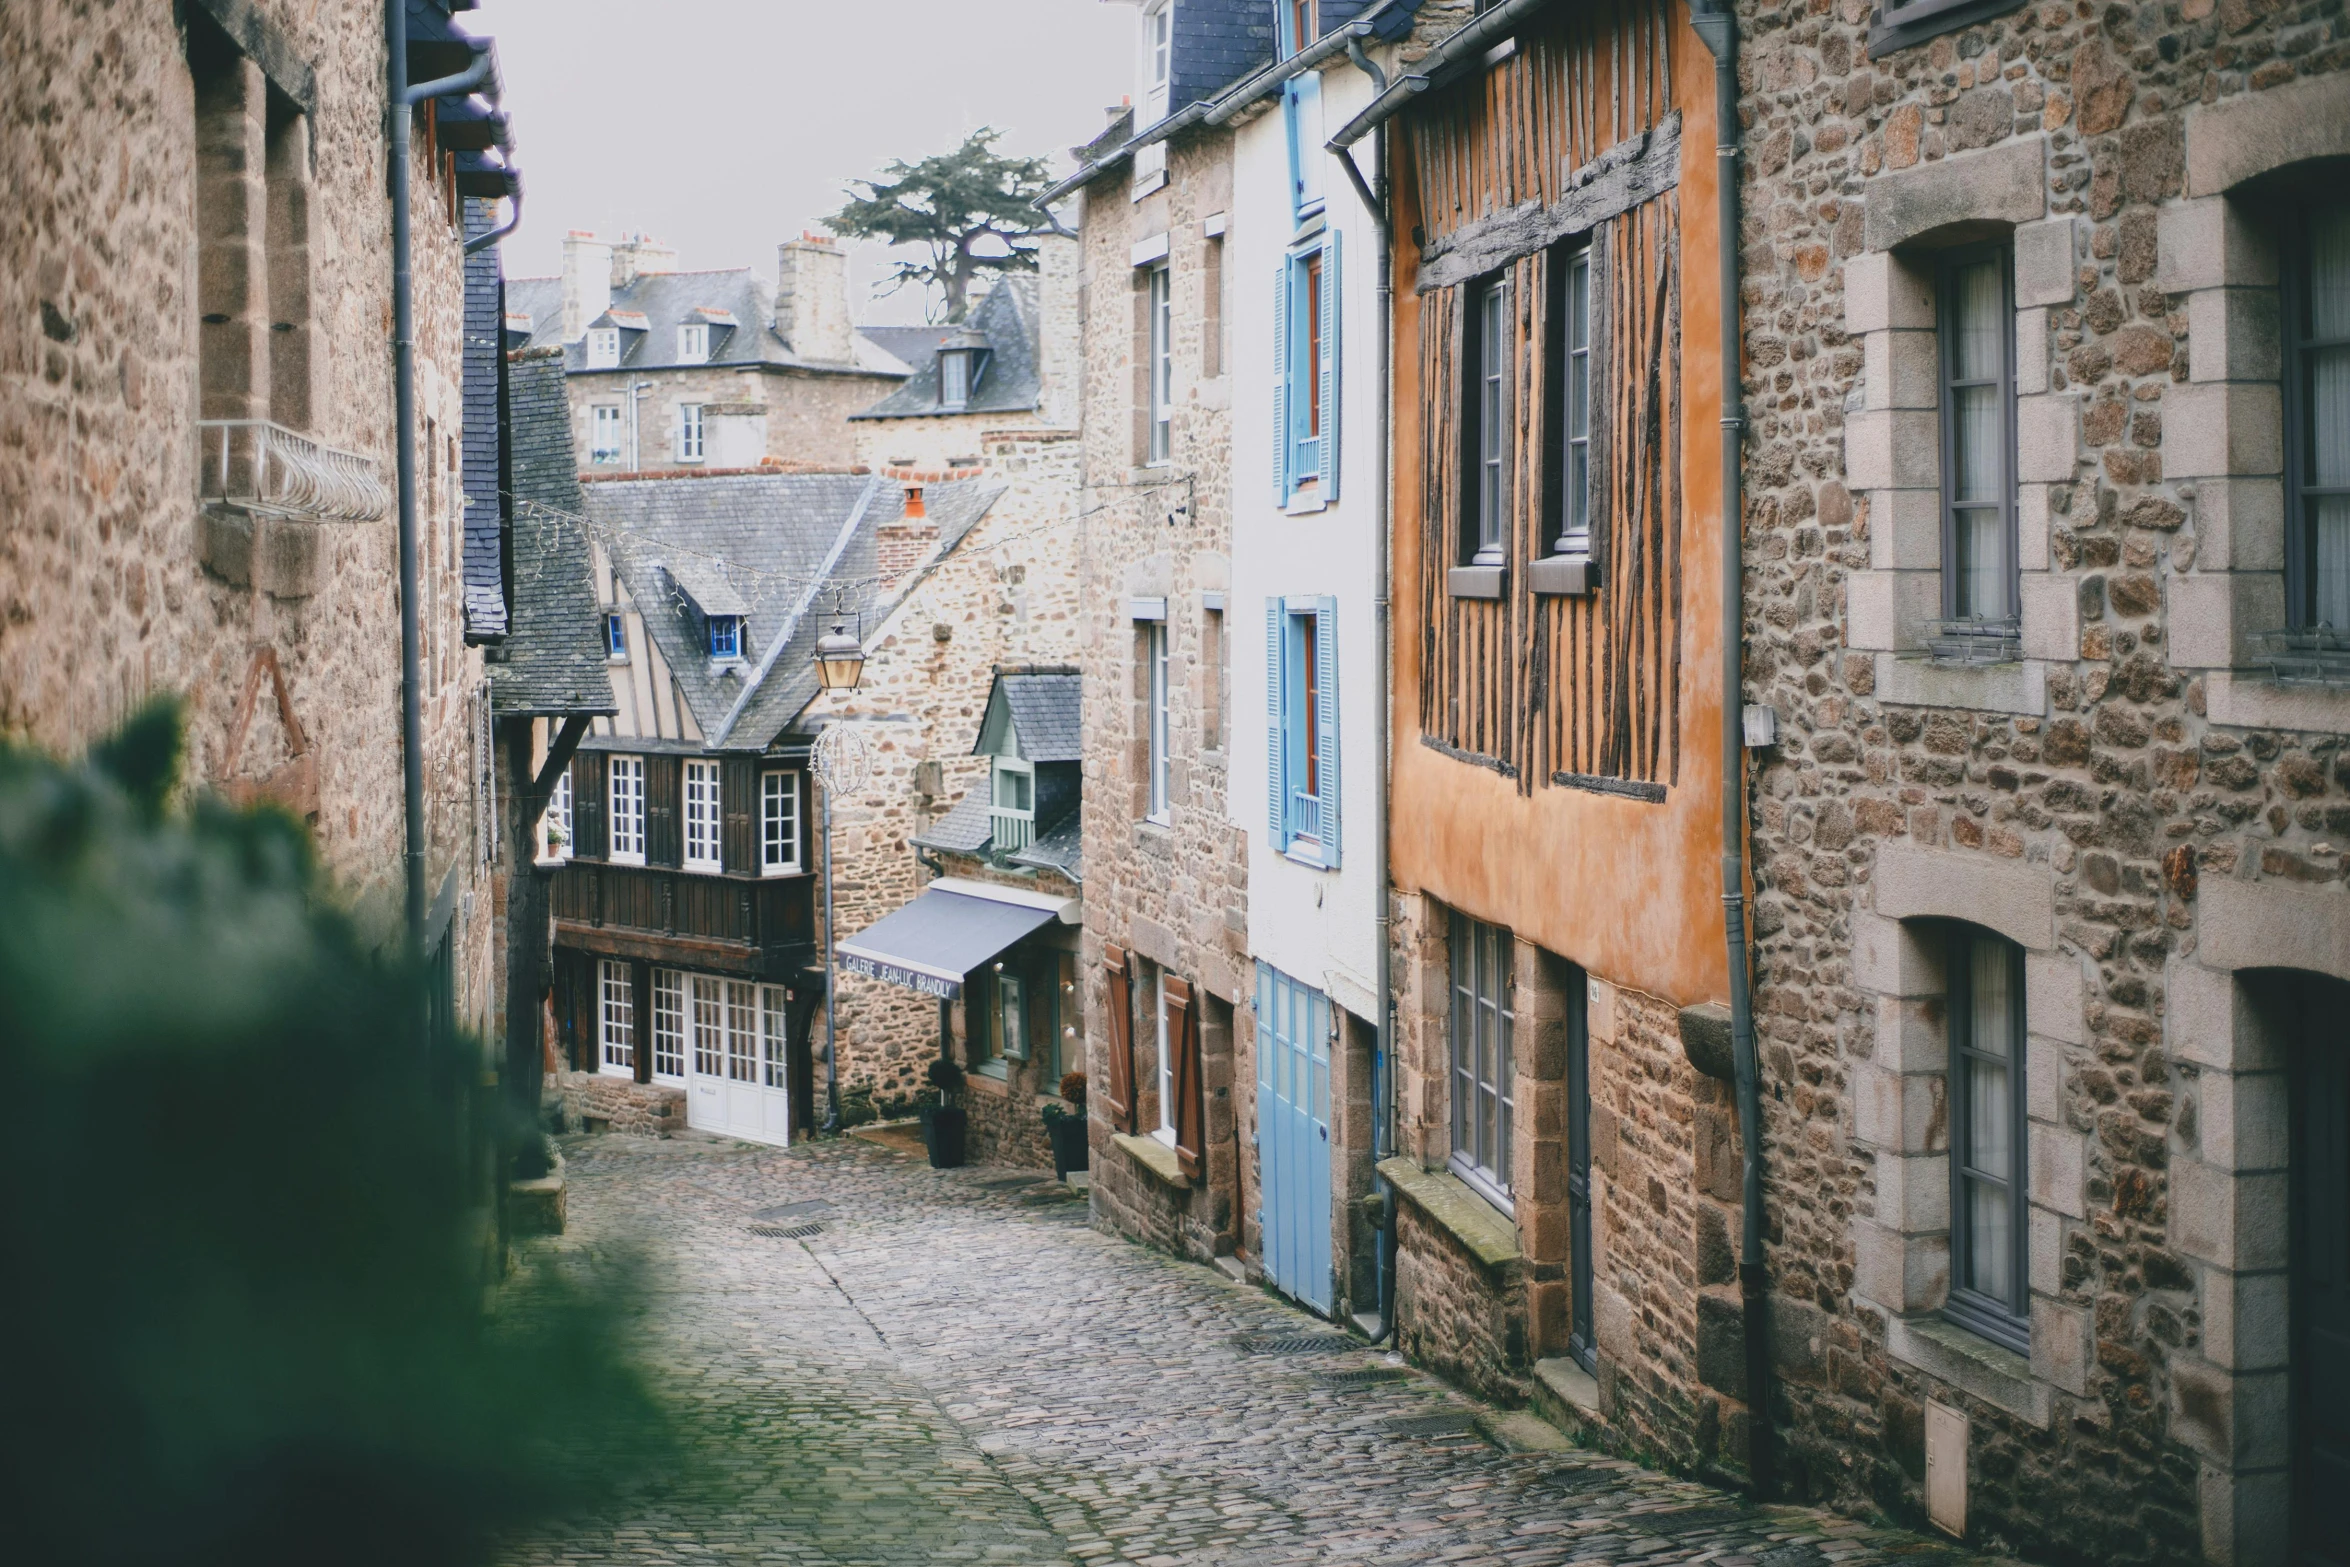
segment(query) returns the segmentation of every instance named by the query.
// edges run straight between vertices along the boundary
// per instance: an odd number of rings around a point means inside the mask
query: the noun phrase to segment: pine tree
[[[1004,157],[992,149],[1003,133],[985,126],[970,134],[958,148],[911,163],[894,159],[876,178],[851,182],[864,190],[826,221],[838,235],[927,246],[930,260],[897,262],[888,280],[892,291],[909,283],[940,288],[948,321],[964,319],[973,282],[984,272],[1035,270],[1034,240],[1057,228],[1032,202],[1051,184],[1043,159]],[[975,247],[991,236],[1001,243],[1002,253],[980,253]]]

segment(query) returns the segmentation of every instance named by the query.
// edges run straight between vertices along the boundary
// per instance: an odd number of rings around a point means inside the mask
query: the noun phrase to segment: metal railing
[[[199,421],[199,499],[257,511],[326,520],[371,521],[385,516],[390,497],[371,458],[337,449],[262,419]]]
[[[1928,622],[1924,641],[1926,650],[1934,662],[1945,665],[1978,666],[2015,662],[2021,658],[2020,626],[2016,621],[1959,619]]]
[[[2350,633],[2330,626],[2255,633],[2247,637],[2259,663],[2265,664],[2278,684],[2342,689],[2350,686]]]

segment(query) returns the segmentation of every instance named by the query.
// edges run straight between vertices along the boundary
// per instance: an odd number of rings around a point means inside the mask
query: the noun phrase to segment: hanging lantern
[[[819,683],[822,690],[835,693],[854,692],[859,686],[865,658],[859,639],[846,631],[842,623],[836,619],[831,630],[817,640],[814,656]]]

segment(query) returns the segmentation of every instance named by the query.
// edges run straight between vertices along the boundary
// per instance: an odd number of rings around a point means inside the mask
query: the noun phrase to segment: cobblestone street
[[[1983,1559],[1914,1537],[1800,1509],[1753,1509],[1706,1488],[1570,1447],[1529,1414],[1491,1411],[1373,1351],[1335,1345],[1330,1326],[1211,1270],[1158,1255],[1089,1228],[1084,1202],[1048,1180],[1000,1168],[943,1172],[863,1140],[779,1150],[708,1139],[600,1136],[571,1144],[570,1234],[552,1243],[572,1266],[593,1267],[637,1238],[649,1243],[655,1278],[646,1342],[689,1433],[688,1464],[615,1496],[608,1513],[515,1552],[517,1564],[746,1562],[801,1563],[1683,1563],[1951,1567]]]

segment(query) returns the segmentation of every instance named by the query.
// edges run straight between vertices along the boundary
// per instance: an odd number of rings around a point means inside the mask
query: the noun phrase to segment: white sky
[[[1104,109],[1131,91],[1134,9],[1118,0],[586,0],[487,0],[463,25],[496,37],[527,195],[523,227],[504,245],[508,276],[556,274],[565,231],[645,231],[677,249],[682,268],[775,267],[775,246],[842,205],[845,182],[951,147],[982,124],[1004,130],[999,153],[1049,155],[1057,175],[1071,167],[1065,149],[1091,139],[1105,123]],[[858,310],[867,321],[921,320],[918,289],[870,301],[866,285],[883,275],[885,250],[859,246],[851,255]]]

